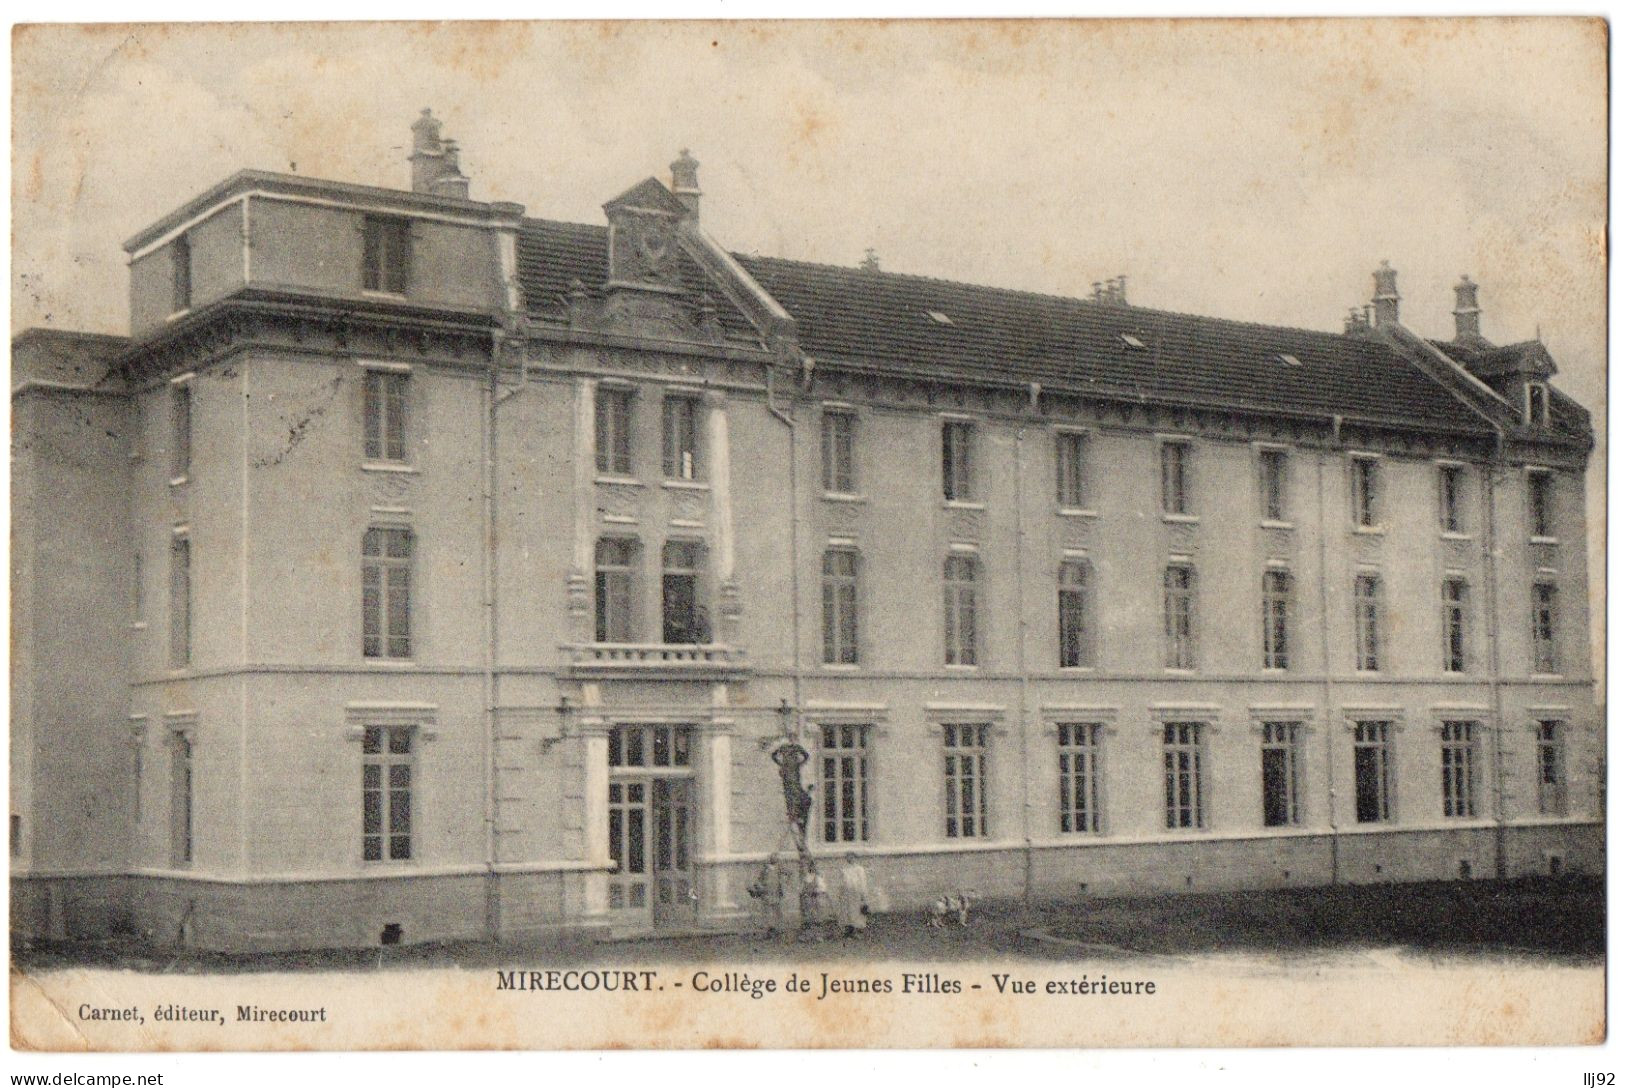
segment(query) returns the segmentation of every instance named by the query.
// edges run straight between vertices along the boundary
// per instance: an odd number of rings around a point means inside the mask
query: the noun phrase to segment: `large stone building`
[[[520,205],[472,201],[451,144],[427,112],[416,125],[410,192],[250,171],[226,179],[128,240],[132,323],[128,338],[29,330],[13,342],[12,925],[37,936],[127,928],[208,947],[255,949],[737,922],[765,857],[790,845],[774,749],[791,735],[807,748],[813,854],[858,853],[894,908],[953,890],[997,897],[1418,880],[1601,869],[1601,726],[1590,679],[1584,472],[1592,441],[1587,413],[1547,383],[1556,367],[1539,342],[1495,347],[1480,336],[1474,284],[1461,281],[1454,341],[1430,342],[1401,324],[1395,272],[1379,269],[1374,300],[1333,333],[1245,324],[1130,306],[1119,280],[1077,300],[731,253],[703,230],[696,162],[688,156],[604,204],[607,226],[529,219]]]

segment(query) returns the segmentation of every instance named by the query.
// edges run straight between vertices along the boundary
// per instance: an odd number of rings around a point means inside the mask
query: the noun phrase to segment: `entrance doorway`
[[[694,785],[688,725],[616,725],[609,736],[609,845],[614,868],[609,879],[608,909],[625,924],[633,926],[681,926],[695,923],[698,903],[692,872],[692,841],[695,818]]]

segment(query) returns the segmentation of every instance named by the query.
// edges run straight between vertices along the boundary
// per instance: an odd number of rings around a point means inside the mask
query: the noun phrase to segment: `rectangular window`
[[[1566,780],[1562,723],[1558,721],[1542,721],[1537,724],[1536,741],[1537,771],[1537,806],[1539,814],[1557,816],[1566,815]]]
[[[362,555],[363,621],[363,655],[370,658],[407,658],[411,656],[411,588],[413,537],[411,530],[398,528],[370,528],[364,535]]]
[[[1445,817],[1472,817],[1476,815],[1475,748],[1475,724],[1467,721],[1445,721],[1441,728],[1442,787],[1443,813]]]
[[[1271,569],[1265,571],[1263,577],[1262,615],[1263,631],[1263,668],[1268,669],[1287,669],[1289,665],[1289,631],[1291,576],[1286,570]]]
[[[1287,520],[1286,501],[1287,455],[1285,450],[1264,449],[1259,451],[1259,490],[1261,518],[1266,521],[1283,522]]]
[[[192,618],[191,555],[189,535],[182,533],[172,536],[170,548],[170,592],[169,629],[170,639],[169,663],[172,668],[183,668],[190,664],[192,656]]]
[[[1186,515],[1190,513],[1190,445],[1184,442],[1166,441],[1161,444],[1161,501],[1163,514]]]
[[[711,642],[708,617],[700,602],[699,583],[702,562],[701,547],[697,542],[672,540],[665,544],[662,555],[662,642],[669,644],[705,644]]]
[[[969,501],[974,499],[974,452],[975,430],[973,424],[967,421],[949,420],[942,423],[942,480],[944,499],[951,501]]]
[[[987,758],[986,743],[989,726],[982,724],[952,724],[944,726],[945,818],[946,835],[950,838],[974,838],[988,836],[987,811]]]
[[[365,290],[404,295],[407,291],[409,255],[410,224],[404,219],[369,216],[364,221],[364,251],[363,286]]]
[[[1552,475],[1547,472],[1529,472],[1528,477],[1528,508],[1529,530],[1532,537],[1551,539],[1555,536],[1552,514]]]
[[[407,459],[406,437],[407,433],[406,415],[409,375],[404,373],[368,370],[365,375],[364,414],[365,456],[368,460],[402,462]]]
[[[1294,826],[1303,822],[1300,805],[1301,749],[1302,726],[1294,722],[1265,722],[1263,726],[1262,759],[1263,825],[1270,827]]]
[[[1447,533],[1460,533],[1464,531],[1463,504],[1463,468],[1457,465],[1440,465],[1438,474],[1440,530]]]
[[[821,435],[823,488],[826,493],[849,495],[857,493],[858,485],[855,462],[856,416],[849,412],[839,411],[827,411],[823,414]]]
[[[633,628],[633,593],[636,546],[634,541],[621,538],[602,538],[596,544],[595,581],[595,641],[602,643],[628,643],[634,641]]]
[[[192,388],[190,382],[176,382],[170,386],[170,472],[172,480],[182,480],[189,477],[192,457],[193,405]]]
[[[143,623],[145,615],[145,607],[144,560],[140,550],[136,550],[132,555],[132,595],[131,602],[133,623]]]
[[[1537,582],[1533,588],[1532,613],[1533,661],[1533,671],[1540,674],[1558,674],[1560,664],[1557,645],[1558,603],[1558,587],[1548,582]]]
[[[818,775],[821,839],[824,843],[847,843],[867,841],[869,837],[869,786],[868,743],[869,725],[840,724],[821,726]]]
[[[1172,669],[1190,669],[1195,667],[1194,640],[1195,614],[1195,574],[1193,568],[1182,564],[1173,564],[1165,568],[1164,579],[1165,667]]]
[[[1447,577],[1442,584],[1442,603],[1443,666],[1445,672],[1456,673],[1466,672],[1467,667],[1467,624],[1468,586],[1464,579]]]
[[[1379,504],[1378,460],[1370,457],[1354,457],[1350,461],[1353,519],[1356,527],[1371,528],[1378,526],[1380,517]]]
[[[1163,752],[1165,787],[1165,822],[1168,829],[1192,828],[1200,829],[1206,826],[1202,748],[1203,724],[1193,722],[1170,722],[1164,724]]]
[[[610,730],[608,741],[608,764],[613,769],[660,768],[686,768],[692,766],[692,729],[685,725],[618,725]]]
[[[856,664],[859,658],[858,647],[858,554],[851,549],[833,548],[824,552],[822,576],[823,659],[826,664]]]
[[[1087,667],[1093,665],[1093,645],[1090,595],[1091,591],[1089,563],[1081,561],[1069,561],[1060,564],[1058,584],[1059,656],[1059,665],[1063,668]]]
[[[413,756],[414,728],[409,726],[366,727],[363,734],[363,756],[362,805],[363,819],[362,855],[364,861],[404,861],[413,858],[412,829]]]
[[[601,474],[628,476],[632,475],[631,431],[632,427],[633,395],[632,390],[599,386],[595,396],[595,440],[597,472]]]
[[[1069,509],[1085,509],[1089,499],[1087,485],[1087,436],[1077,432],[1061,432],[1056,434],[1056,500],[1059,506]]]
[[[1392,820],[1394,790],[1392,750],[1392,723],[1385,721],[1361,721],[1356,723],[1354,745],[1354,783],[1356,820],[1362,823],[1385,822]]]
[[[171,862],[174,867],[190,866],[194,858],[194,741],[190,734],[176,731],[172,734],[171,767]]]
[[[192,304],[192,252],[189,237],[183,234],[174,239],[171,248],[172,270],[172,313],[178,313],[188,310]]]
[[[950,555],[944,564],[945,663],[951,665],[975,665],[977,661],[977,593],[978,563],[974,557],[965,555]]]
[[[1383,612],[1380,578],[1373,574],[1362,574],[1355,577],[1356,668],[1360,671],[1379,671],[1381,667]]]
[[[697,398],[681,396],[669,396],[664,399],[662,407],[663,469],[666,479],[691,480],[701,479],[699,428],[701,403]]]
[[[1098,723],[1059,723],[1058,728],[1060,785],[1060,830],[1064,833],[1078,832],[1099,833],[1103,826],[1101,801],[1102,749],[1105,727]]]

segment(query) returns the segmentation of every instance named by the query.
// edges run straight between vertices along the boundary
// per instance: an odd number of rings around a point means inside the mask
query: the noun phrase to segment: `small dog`
[[[967,926],[972,901],[970,895],[960,894],[948,894],[935,899],[927,909],[927,924],[933,928],[941,928],[946,925],[951,916],[957,918],[958,925],[962,927]]]

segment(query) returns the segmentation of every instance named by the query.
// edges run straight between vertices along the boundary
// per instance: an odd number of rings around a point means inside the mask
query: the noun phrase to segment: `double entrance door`
[[[691,924],[696,920],[698,903],[692,874],[692,842],[695,819],[695,792],[690,749],[690,730],[687,726],[658,724],[615,726],[609,737],[609,846],[614,867],[609,879],[608,909],[625,925],[666,926]]]

